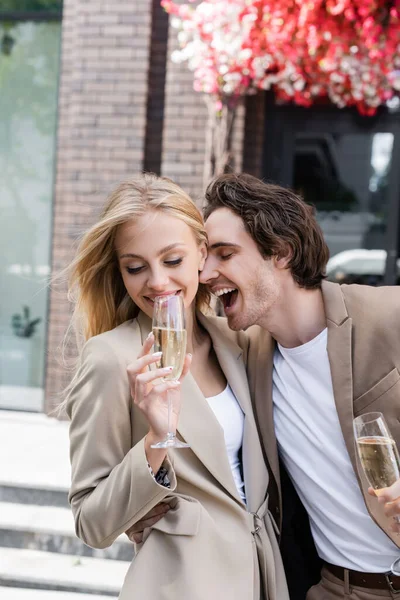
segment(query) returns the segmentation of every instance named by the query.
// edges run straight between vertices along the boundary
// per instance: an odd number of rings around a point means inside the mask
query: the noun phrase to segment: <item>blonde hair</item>
[[[71,324],[75,331],[79,344],[91,337],[112,329],[126,321],[137,316],[139,310],[126,291],[119,268],[114,244],[117,228],[129,220],[142,216],[147,210],[162,211],[185,222],[192,230],[198,245],[208,242],[202,215],[192,200],[179,186],[169,179],[146,173],[124,181],[111,193],[99,219],[84,235],[78,248],[77,254],[69,268],[69,299],[75,304]],[[200,284],[196,299],[196,307],[203,310],[209,303],[209,294],[204,286]]]

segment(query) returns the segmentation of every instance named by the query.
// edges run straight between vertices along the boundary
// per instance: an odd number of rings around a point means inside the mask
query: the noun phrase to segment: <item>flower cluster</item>
[[[173,0],[163,0],[162,5],[173,16],[172,25],[178,28],[179,49],[173,53],[172,59],[179,62],[187,61],[190,69],[194,71],[194,86],[196,90],[215,95],[220,103],[260,89],[274,89],[277,98],[307,106],[322,98],[328,99],[339,107],[354,106],[363,114],[374,114],[378,106],[385,103],[400,92],[400,0],[204,0],[196,5],[184,3],[180,4]]]

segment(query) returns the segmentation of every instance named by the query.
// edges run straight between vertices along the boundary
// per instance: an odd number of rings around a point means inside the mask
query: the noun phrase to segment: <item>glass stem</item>
[[[171,391],[167,390],[168,414],[168,430],[167,437],[168,439],[172,439],[175,437],[171,427],[172,421],[172,401],[171,397],[170,392]]]

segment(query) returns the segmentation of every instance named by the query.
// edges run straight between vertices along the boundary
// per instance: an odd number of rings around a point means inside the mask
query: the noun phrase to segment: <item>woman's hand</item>
[[[172,367],[158,368],[150,371],[149,367],[160,361],[161,353],[149,354],[154,341],[152,332],[145,341],[141,352],[136,361],[128,366],[127,370],[129,379],[132,398],[135,404],[145,416],[149,424],[149,433],[146,437],[146,452],[150,464],[154,472],[157,472],[166,454],[166,451],[156,451],[156,456],[162,456],[161,461],[150,461],[150,445],[165,438],[168,431],[168,393],[172,401],[171,430],[176,431],[181,405],[180,383],[189,370],[191,362],[191,355],[186,355],[182,375],[178,381],[166,381],[162,379],[172,372]]]

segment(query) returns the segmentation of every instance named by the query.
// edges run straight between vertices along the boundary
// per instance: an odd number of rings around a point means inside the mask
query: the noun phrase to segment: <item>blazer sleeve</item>
[[[167,468],[171,486],[167,488],[157,483],[150,473],[144,449],[144,437],[132,447],[131,400],[125,362],[119,359],[109,344],[100,338],[91,338],[83,349],[80,366],[73,382],[66,404],[67,413],[70,418],[70,456],[72,471],[72,480],[69,498],[74,517],[77,536],[89,546],[100,548],[109,547],[118,536],[129,528],[176,488],[176,478],[170,462],[166,460],[164,464]]]

